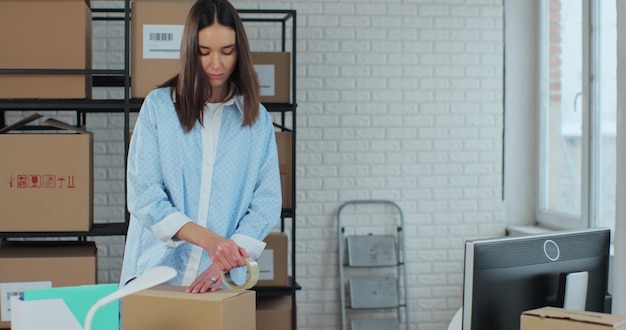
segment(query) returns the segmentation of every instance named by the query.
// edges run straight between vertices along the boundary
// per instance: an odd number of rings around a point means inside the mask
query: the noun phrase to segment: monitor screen
[[[463,330],[519,330],[521,313],[525,311],[546,306],[562,307],[562,277],[567,274],[584,272],[588,274],[585,311],[607,312],[605,302],[608,292],[610,235],[610,229],[596,228],[573,231],[561,231],[529,236],[502,237],[469,241],[465,242],[464,283],[462,320]]]

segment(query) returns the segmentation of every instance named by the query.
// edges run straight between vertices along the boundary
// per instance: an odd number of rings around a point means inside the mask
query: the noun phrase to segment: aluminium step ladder
[[[392,330],[409,329],[408,289],[405,262],[404,218],[402,210],[395,202],[387,200],[354,200],[343,203],[338,209],[337,218],[338,260],[340,283],[341,317],[341,329],[346,330],[349,322],[351,330]]]

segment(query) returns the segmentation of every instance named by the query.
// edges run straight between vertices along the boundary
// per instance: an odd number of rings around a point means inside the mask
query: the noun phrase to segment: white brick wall
[[[411,329],[444,329],[461,302],[463,243],[468,238],[501,235],[504,231],[502,195],[503,63],[503,5],[501,0],[457,0],[453,1],[413,0],[276,0],[267,1],[232,1],[238,8],[297,9],[297,81],[298,87],[297,130],[297,280],[302,287],[297,295],[300,329],[337,329],[340,325],[336,229],[337,209],[343,202],[354,199],[389,199],[399,204],[404,211]],[[89,115],[87,123],[96,136],[95,209],[96,223],[123,220],[123,178],[122,115]],[[121,68],[124,30],[119,23],[100,23],[94,29],[94,65],[98,68]],[[99,248],[99,276],[101,282],[116,282],[119,277],[124,240],[120,237],[96,238]],[[277,50],[276,33],[248,24],[253,50]],[[381,222],[372,219],[363,222],[361,230],[378,232]],[[100,98],[123,96],[120,90],[106,90],[95,93]],[[120,1],[91,1],[97,7],[123,6]]]

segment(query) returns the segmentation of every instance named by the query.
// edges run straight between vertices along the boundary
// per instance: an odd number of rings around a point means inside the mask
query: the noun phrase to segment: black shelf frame
[[[238,11],[244,23],[249,22],[263,23],[267,22],[274,23],[279,23],[281,27],[281,52],[287,52],[287,25],[290,20],[291,24],[291,103],[264,103],[264,105],[269,112],[277,112],[281,113],[281,118],[279,123],[273,125],[283,131],[292,131],[292,165],[295,170],[296,160],[296,110],[297,106],[296,95],[296,89],[297,37],[296,31],[297,27],[296,10],[274,10],[252,9],[239,9]],[[280,230],[284,233],[286,219],[291,219],[291,275],[289,278],[290,285],[286,287],[257,287],[253,288],[259,297],[290,295],[292,300],[292,330],[297,329],[297,321],[296,292],[302,289],[296,280],[296,193],[296,171],[292,170],[292,207],[288,209],[282,209]],[[292,118],[289,127],[287,124],[286,114],[291,112]],[[264,17],[268,15],[275,15],[272,17]]]
[[[139,112],[144,98],[133,98],[130,93],[131,80],[130,73],[130,23],[131,15],[130,0],[124,0],[124,8],[91,8],[92,21],[124,21],[124,67],[119,69],[9,69],[0,67],[0,74],[16,74],[25,75],[29,74],[46,75],[73,74],[92,75],[92,87],[119,87],[124,89],[124,97],[120,99],[93,99],[89,98],[71,99],[0,99],[0,127],[7,125],[6,113],[12,111],[72,111],[76,113],[76,125],[85,128],[87,121],[87,113],[124,113],[124,139],[125,147],[124,158],[127,160],[130,134],[130,114]],[[239,14],[244,22],[277,23],[281,24],[281,52],[287,52],[287,32],[288,22],[291,22],[291,103],[263,103],[267,110],[273,113],[281,113],[280,122],[274,124],[279,130],[292,132],[292,163],[295,168],[296,161],[296,63],[296,26],[296,10],[238,9]],[[281,296],[290,295],[292,299],[292,329],[297,329],[296,292],[302,289],[296,280],[296,195],[296,170],[292,174],[292,208],[282,208],[280,230],[284,232],[286,219],[291,219],[291,274],[289,278],[290,286],[272,287],[255,287],[258,296]],[[125,236],[130,218],[127,211],[123,222],[93,224],[88,232],[0,232],[0,241],[15,238],[38,238],[49,237],[86,239],[90,237]],[[31,125],[21,128],[24,130],[47,129],[41,126]],[[287,125],[286,113],[292,113],[291,122]]]

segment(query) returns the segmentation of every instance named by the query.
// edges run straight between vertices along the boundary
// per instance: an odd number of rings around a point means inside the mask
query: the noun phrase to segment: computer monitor
[[[462,321],[462,330],[519,330],[521,314],[525,311],[546,306],[562,307],[564,283],[562,279],[568,274],[586,272],[588,276],[585,311],[610,312],[610,305],[606,308],[608,293],[610,234],[610,229],[597,228],[574,231],[560,231],[528,236],[508,236],[490,239],[466,241],[465,248],[464,281]]]

